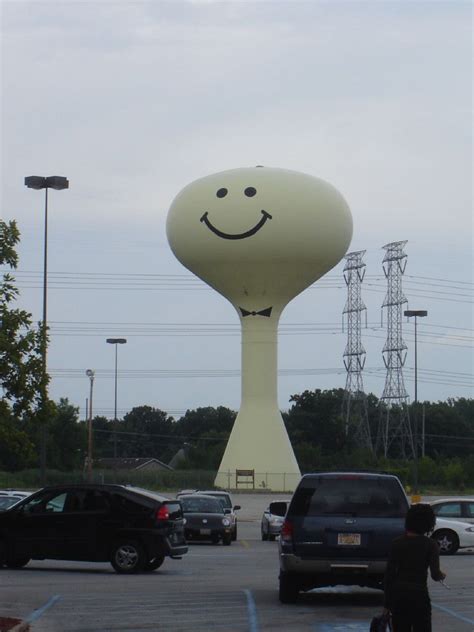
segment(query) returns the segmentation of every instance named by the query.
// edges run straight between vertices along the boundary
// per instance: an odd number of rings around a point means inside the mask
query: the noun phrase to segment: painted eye
[[[255,196],[257,192],[255,188],[253,187],[247,187],[244,192],[247,197],[251,197]]]
[[[228,192],[229,191],[225,188],[221,188],[216,192],[216,196],[219,198],[222,198],[226,196]]]

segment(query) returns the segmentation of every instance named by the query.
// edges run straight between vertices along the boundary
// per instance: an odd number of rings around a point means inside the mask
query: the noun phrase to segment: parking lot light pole
[[[93,415],[92,413],[93,409],[92,405],[93,399],[93,388],[95,372],[94,370],[88,369],[85,374],[89,377],[90,383],[90,395],[89,399],[88,422],[88,445],[87,478],[88,482],[92,482],[92,447],[93,443],[92,438],[92,421]]]
[[[24,184],[29,188],[37,190],[45,189],[44,237],[44,255],[43,278],[43,301],[42,336],[41,352],[42,358],[42,380],[40,397],[41,407],[41,411],[43,416],[40,431],[40,471],[41,483],[44,487],[46,483],[46,418],[47,386],[47,274],[48,252],[48,189],[62,190],[69,188],[69,182],[66,177],[58,176],[51,176],[47,177],[37,176],[30,176],[25,177]]]
[[[106,341],[107,343],[115,345],[115,386],[114,409],[114,432],[113,436],[114,440],[114,459],[118,458],[117,457],[117,435],[116,431],[117,421],[117,393],[118,373],[117,369],[118,363],[118,356],[117,349],[119,344],[126,344],[127,340],[124,338],[107,338]]]
[[[415,494],[418,494],[418,436],[417,413],[418,392],[417,391],[417,318],[422,317],[426,317],[429,313],[425,310],[405,310],[404,314],[407,318],[414,317],[414,393],[414,471],[414,490]]]

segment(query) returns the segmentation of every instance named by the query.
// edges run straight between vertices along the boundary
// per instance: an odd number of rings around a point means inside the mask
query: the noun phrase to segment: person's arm
[[[440,568],[440,563],[439,546],[437,542],[433,540],[430,540],[431,544],[430,556],[429,561],[430,572],[431,576],[434,581],[441,581],[445,579],[446,575]]]

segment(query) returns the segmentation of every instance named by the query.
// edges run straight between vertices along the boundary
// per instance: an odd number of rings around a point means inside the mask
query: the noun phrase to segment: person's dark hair
[[[431,532],[434,528],[436,523],[436,517],[432,507],[428,504],[419,503],[411,506],[407,513],[405,521],[405,529],[421,535]]]

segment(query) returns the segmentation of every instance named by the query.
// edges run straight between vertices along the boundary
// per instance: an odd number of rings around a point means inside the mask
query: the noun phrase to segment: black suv
[[[299,591],[323,586],[346,585],[356,585],[381,588],[390,546],[393,539],[404,533],[404,520],[409,504],[401,483],[396,476],[377,473],[353,472],[316,473],[303,476],[292,498],[281,532],[279,543],[280,571],[279,580],[279,598],[282,603],[291,603],[296,601]]]
[[[109,561],[118,573],[131,573],[154,570],[161,566],[166,556],[179,559],[188,549],[184,536],[184,521],[180,502],[135,487],[116,485],[80,484],[46,487],[28,497],[0,515],[0,566],[5,565],[10,568],[22,568],[32,559],[53,559],[100,562]]]

